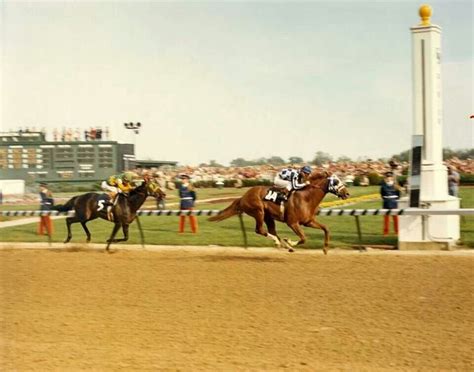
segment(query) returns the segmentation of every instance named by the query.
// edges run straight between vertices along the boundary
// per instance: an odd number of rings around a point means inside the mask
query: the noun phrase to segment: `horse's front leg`
[[[122,239],[119,240],[121,241],[128,241],[129,235],[129,224],[123,224],[122,227],[124,238]]]
[[[306,239],[305,235],[299,223],[297,222],[293,222],[295,223],[287,223],[287,224],[295,233],[299,238],[299,242],[295,242],[289,239],[285,239],[286,243],[287,243],[292,247],[303,244],[305,243]]]
[[[122,238],[117,239],[113,239],[112,242],[115,243],[120,242],[127,241],[129,237],[129,225],[127,224],[122,224],[122,229],[124,237]]]
[[[324,234],[324,243],[323,250],[324,254],[327,254],[327,251],[329,247],[329,243],[330,237],[329,231],[326,226],[318,222],[313,218],[309,223],[305,224],[305,226],[323,230]]]
[[[116,234],[120,228],[121,227],[121,223],[115,223],[114,226],[113,230],[110,237],[107,241],[106,251],[109,251],[109,248],[111,243],[116,241],[114,238]]]

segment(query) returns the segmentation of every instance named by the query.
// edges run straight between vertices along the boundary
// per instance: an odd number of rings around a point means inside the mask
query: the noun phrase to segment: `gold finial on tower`
[[[432,9],[430,5],[424,4],[419,9],[419,14],[421,18],[421,24],[419,24],[423,26],[427,26],[431,25],[430,19],[432,14]]]

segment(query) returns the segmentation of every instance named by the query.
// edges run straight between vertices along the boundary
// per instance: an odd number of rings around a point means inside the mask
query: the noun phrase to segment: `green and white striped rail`
[[[317,211],[316,215],[323,216],[361,216],[384,215],[422,216],[423,215],[474,215],[474,208],[452,209],[406,208],[408,209],[321,209]],[[136,215],[143,216],[212,216],[219,214],[221,210],[139,210]],[[56,216],[61,215],[70,216],[74,216],[74,211],[63,212],[55,211],[23,210],[5,210],[0,212],[0,216],[11,217],[44,216]]]

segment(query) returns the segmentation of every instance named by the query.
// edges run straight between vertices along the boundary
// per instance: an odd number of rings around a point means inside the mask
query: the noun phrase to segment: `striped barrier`
[[[474,208],[452,209],[441,209],[409,208],[407,209],[321,209],[315,214],[321,216],[358,216],[381,215],[403,215],[408,216],[437,215],[474,215]],[[143,216],[213,216],[219,214],[221,210],[139,210],[136,215]],[[0,211],[0,216],[11,217],[44,216],[56,216],[61,215],[70,216],[74,215],[74,211],[63,212],[55,211],[23,210],[17,210],[15,211]]]

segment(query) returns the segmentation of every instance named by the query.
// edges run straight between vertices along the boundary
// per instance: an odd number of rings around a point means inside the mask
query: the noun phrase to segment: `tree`
[[[300,164],[304,163],[304,162],[303,158],[296,156],[292,156],[288,159],[289,163],[294,164]]]
[[[243,158],[239,158],[232,160],[230,163],[231,166],[238,167],[252,166],[266,164],[267,162],[268,161],[264,158],[260,158],[255,160],[247,160]]]
[[[218,163],[214,160],[210,160],[209,167],[223,167],[223,165]]]
[[[314,159],[313,159],[312,163],[318,166],[320,166],[325,163],[329,161],[332,161],[332,156],[329,154],[322,151],[318,151],[315,155]]]
[[[338,156],[337,162],[350,162],[353,160],[350,157],[343,155],[339,157]]]
[[[264,157],[251,161],[252,164],[250,165],[262,165],[267,163],[267,159],[266,159]]]
[[[285,160],[278,156],[273,156],[267,159],[267,163],[274,165],[281,165],[285,164]]]
[[[243,158],[238,158],[231,161],[230,164],[235,167],[241,167],[246,166],[248,165],[248,161]]]
[[[399,162],[408,162],[409,160],[410,154],[410,150],[405,150],[407,151],[402,151],[402,152],[396,155],[393,155],[392,158]]]

